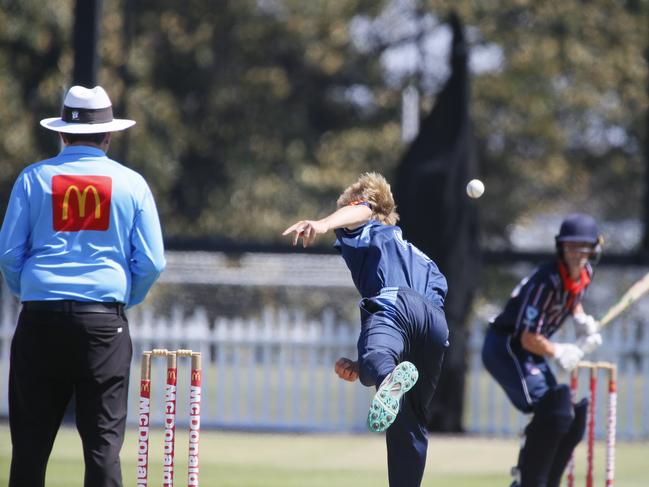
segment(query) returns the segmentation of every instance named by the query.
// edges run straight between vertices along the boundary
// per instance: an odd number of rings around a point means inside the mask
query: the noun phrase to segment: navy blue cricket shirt
[[[502,313],[493,320],[492,326],[500,332],[513,334],[518,337],[525,331],[537,333],[549,338],[559,329],[567,317],[572,314],[573,310],[582,299],[587,286],[572,299],[564,286],[559,270],[559,264],[556,260],[542,264],[530,277],[523,279],[513,291]],[[590,279],[593,272],[591,265],[587,263],[585,270]]]
[[[396,226],[384,225],[374,219],[364,225],[353,230],[335,229],[337,239],[333,246],[339,249],[351,273],[354,284],[363,298],[377,296],[383,288],[406,287],[416,291],[441,307],[447,292],[447,281],[434,262],[415,246],[403,239],[401,229]]]

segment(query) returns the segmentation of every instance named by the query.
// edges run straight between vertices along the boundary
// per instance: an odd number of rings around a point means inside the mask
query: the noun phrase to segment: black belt
[[[50,300],[48,301],[26,301],[22,303],[24,310],[31,311],[63,312],[70,313],[96,313],[119,314],[123,314],[124,310],[124,304],[117,302],[85,302],[70,300]]]

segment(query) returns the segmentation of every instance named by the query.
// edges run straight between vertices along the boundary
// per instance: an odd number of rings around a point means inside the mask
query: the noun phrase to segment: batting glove
[[[555,352],[554,353],[554,357],[562,368],[567,371],[570,371],[575,368],[584,355],[584,351],[577,345],[570,343],[554,343]]]
[[[580,337],[576,343],[579,348],[581,348],[584,354],[590,354],[600,346],[601,346],[603,341],[600,333],[593,333],[588,335]]]
[[[600,325],[598,321],[592,316],[585,313],[580,313],[572,316],[575,324],[575,328],[576,334],[578,338],[595,334],[598,332]]]

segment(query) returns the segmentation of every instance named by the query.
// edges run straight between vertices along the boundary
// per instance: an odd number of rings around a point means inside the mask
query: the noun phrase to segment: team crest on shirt
[[[538,309],[530,305],[526,307],[525,312],[525,316],[526,320],[531,322],[535,320],[539,314],[539,313]]]
[[[541,374],[541,371],[537,365],[533,363],[526,363],[526,368],[529,374],[535,376],[533,375],[537,375]]]
[[[104,231],[108,230],[110,219],[110,208],[112,189],[112,178],[104,176],[56,175],[52,179],[52,200],[53,226],[55,231],[68,231],[93,230]]]

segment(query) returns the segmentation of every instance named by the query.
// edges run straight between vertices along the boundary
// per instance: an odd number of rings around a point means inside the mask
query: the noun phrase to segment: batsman
[[[514,406],[523,413],[532,414],[532,419],[525,429],[525,435],[516,466],[512,470],[515,479],[511,487],[559,487],[562,475],[574,449],[584,436],[588,400],[584,399],[573,405],[568,384],[558,384],[547,359],[555,359],[564,370],[572,370],[585,354],[592,352],[602,343],[598,322],[584,311],[581,301],[592,279],[593,271],[590,260],[597,260],[601,252],[603,240],[594,218],[584,214],[572,214],[563,221],[556,237],[556,259],[542,265],[515,288],[503,311],[490,323],[482,350],[482,357],[485,367],[502,387]],[[576,343],[557,343],[550,339],[570,315],[575,326]]]

